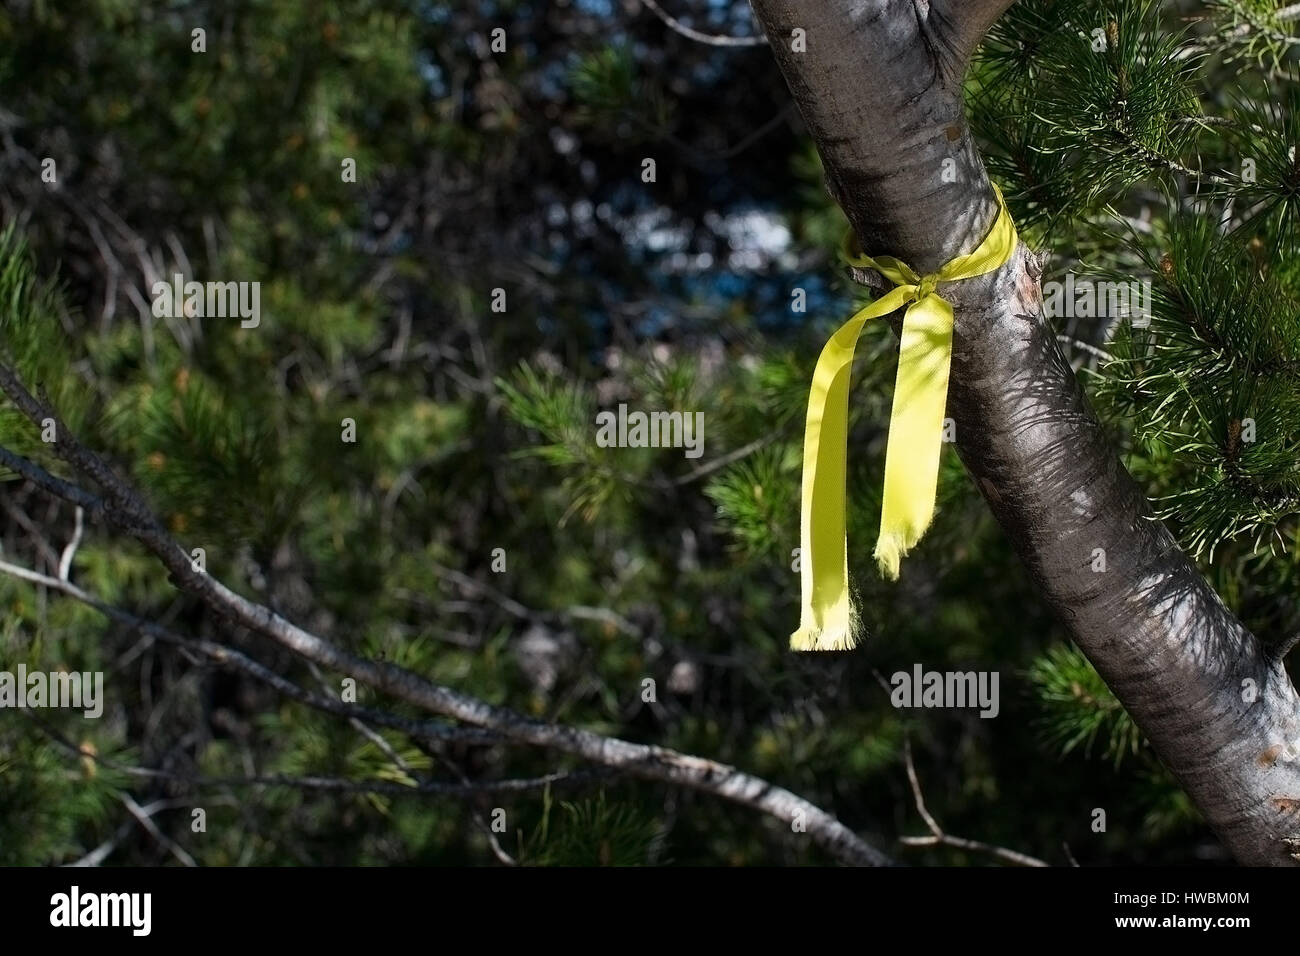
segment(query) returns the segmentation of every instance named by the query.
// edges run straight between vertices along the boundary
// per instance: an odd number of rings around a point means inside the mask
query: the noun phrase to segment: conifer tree
[[[37,3],[0,11],[0,343],[1,669],[105,674],[104,718],[64,709],[0,710],[0,863],[884,863],[1184,862],[1229,854],[1242,863],[1291,864],[1300,852],[1300,705],[1286,667],[1297,629],[1300,404],[1296,12],[1273,0],[853,0],[638,6],[378,3],[261,6],[228,23],[202,2],[162,15],[101,0],[77,16]],[[957,314],[936,519],[893,583],[871,567],[898,349],[893,320],[868,323],[852,370],[847,534],[866,640],[850,654],[790,655],[786,638],[799,622],[800,446],[812,368],[827,334],[890,284],[839,259],[842,238],[928,273],[978,245],[998,210],[991,183],[1000,185],[1021,240],[1006,268],[944,289]],[[887,678],[915,667],[1001,673],[1000,715],[894,707]],[[596,416],[620,409],[703,416],[701,457],[677,447],[605,447]],[[260,283],[260,322],[160,307],[155,288],[180,272],[186,280]],[[921,786],[944,834],[911,812]]]

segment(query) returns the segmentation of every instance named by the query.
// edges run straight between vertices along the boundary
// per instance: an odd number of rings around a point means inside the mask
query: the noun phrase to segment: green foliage
[[[658,823],[651,817],[645,816],[634,804],[623,802],[612,804],[607,801],[606,792],[602,788],[595,797],[573,802],[566,801],[559,803],[560,813],[556,815],[549,790],[545,793],[541,822],[527,841],[519,862],[535,866],[634,866],[646,864],[658,835]]]
[[[675,121],[673,102],[665,97],[657,84],[639,78],[635,58],[627,47],[611,46],[588,53],[573,68],[570,81],[575,101],[578,105],[577,119],[597,136],[609,136],[612,130],[624,143],[653,142],[672,131]]]
[[[580,385],[565,381],[556,372],[540,372],[524,364],[519,368],[517,385],[501,379],[497,382],[510,413],[524,426],[538,431],[550,443],[526,449],[523,453],[534,455],[566,470],[562,493],[570,503],[560,523],[580,512],[585,520],[592,521],[613,500],[626,502],[635,481],[633,475],[622,481],[594,441],[594,404]]]
[[[750,557],[759,556],[779,560],[782,546],[798,537],[799,488],[801,463],[796,447],[788,445],[764,448],[709,483],[705,492],[717,505],[719,518],[729,526],[738,543]]]
[[[1294,15],[1289,19],[1283,19],[1283,11],[1289,7],[1274,0],[1209,0],[1208,6],[1220,40],[1216,52],[1227,64],[1247,66],[1266,72],[1279,72],[1292,56],[1299,41],[1292,31]]]
[[[593,15],[570,5],[253,4],[193,55],[186,21],[144,4],[17,5],[0,11],[0,78],[13,93],[0,119],[15,145],[0,196],[19,224],[0,235],[0,350],[84,440],[135,481],[186,547],[204,547],[214,576],[354,650],[527,713],[711,757],[756,772],[828,809],[884,847],[906,827],[902,741],[910,737],[930,807],[949,831],[1055,859],[1064,838],[1083,862],[1186,862],[1207,832],[1089,663],[1070,647],[952,452],[943,454],[937,519],[896,585],[878,581],[863,545],[852,554],[868,642],[855,654],[793,658],[784,648],[797,619],[798,480],[808,377],[823,337],[862,295],[832,263],[844,228],[810,141],[784,121],[733,154],[787,102],[769,52],[723,51],[681,41],[648,16]],[[1088,381],[1136,476],[1245,622],[1274,637],[1297,622],[1297,291],[1294,45],[1273,4],[1226,0],[1197,35],[1168,4],[1047,0],[1014,4],[985,45],[968,91],[972,127],[1030,245],[1050,255],[1048,278],[1074,267],[1154,283],[1151,325],[1061,329],[1115,358]],[[0,863],[65,864],[104,844],[125,820],[120,798],[202,800],[211,813],[202,839],[181,812],[159,811],[154,821],[205,865],[491,863],[474,801],[231,783],[251,772],[387,783],[553,772],[555,755],[487,745],[428,751],[383,728],[378,739],[132,632],[28,583],[0,576],[4,661],[106,670],[106,718],[0,719]],[[806,838],[700,794],[624,782],[558,804],[539,793],[513,796],[503,848],[530,865],[822,863]],[[215,619],[175,589],[142,550],[92,523],[74,558],[71,580],[107,601],[186,634],[231,643],[303,686],[334,695],[344,675],[317,672]],[[851,541],[874,540],[897,344],[883,321],[864,333],[854,374],[848,497]],[[1000,671],[1002,717],[894,710],[876,679],[920,662],[929,669]],[[262,281],[263,323],[152,317],[142,256],[161,274]],[[593,416],[618,406],[706,413],[706,454],[598,447]],[[10,479],[0,493],[37,531],[4,521],[4,559],[52,573],[74,525],[71,512]],[[791,247],[758,269],[727,264],[743,242],[708,225],[760,208],[789,227]],[[3,404],[0,444],[60,470],[35,428]],[[106,862],[167,863],[167,851],[134,826]],[[788,312],[791,285],[824,289],[807,318]],[[481,40],[509,12],[508,53],[481,56]],[[27,158],[59,156],[59,190],[38,183]],[[1088,807],[1112,807],[1110,836],[1085,835]],[[937,848],[904,861],[972,864],[984,859]],[[641,154],[658,156],[660,182],[639,182]],[[91,745],[104,761],[90,763],[56,739]],[[109,763],[167,771],[164,777],[122,774]],[[496,287],[510,293],[506,315],[487,306]],[[358,183],[339,178],[343,158],[357,160]],[[342,419],[356,420],[357,443],[340,442]],[[646,677],[660,689],[653,705],[638,695]]]
[[[590,122],[597,123],[601,114],[618,114],[637,100],[636,64],[631,52],[625,47],[610,47],[595,51],[584,58],[573,68],[571,82],[575,98],[587,111],[586,116]]]
[[[1179,34],[1161,22],[1160,4],[1147,0],[1124,0],[1099,5],[1067,2],[1015,5],[992,33],[972,87],[972,126],[987,139],[986,160],[993,176],[1011,197],[1020,224],[1044,227],[1043,235],[1099,209],[1136,183],[1167,177],[1192,142],[1195,130],[1187,121],[1198,113],[1193,86],[1198,65]]]
[[[1100,738],[1102,745],[1102,756],[1118,768],[1126,755],[1136,754],[1145,743],[1135,724],[1083,654],[1072,646],[1061,645],[1049,649],[1033,662],[1026,675],[1043,707],[1041,726],[1047,743],[1066,755],[1079,748],[1088,756]]]
[[[3,816],[5,839],[0,840],[0,866],[41,866],[55,859],[75,858],[83,849],[80,833],[113,825],[114,809],[120,809],[117,792],[130,786],[128,777],[85,758],[78,763],[68,759],[36,735],[25,733],[22,724],[0,725],[0,812]]]
[[[1234,542],[1255,550],[1272,542],[1286,546],[1282,536],[1300,510],[1300,477],[1295,468],[1300,441],[1292,411],[1300,405],[1300,348],[1299,291],[1239,239],[1223,235],[1207,218],[1186,216],[1171,223],[1164,254],[1146,253],[1154,279],[1150,329],[1123,328],[1113,347],[1115,359],[1104,380],[1105,395],[1132,418],[1134,441],[1152,461],[1151,472],[1161,491],[1161,516],[1175,521],[1187,548],[1210,561],[1220,543]]]
[[[1245,239],[1276,242],[1280,249],[1291,249],[1300,237],[1296,232],[1297,214],[1300,210],[1300,164],[1296,154],[1296,143],[1300,141],[1300,78],[1293,72],[1264,89],[1238,94],[1231,99],[1232,121],[1225,129],[1226,144],[1237,160],[1236,169],[1227,170],[1231,176],[1222,191],[1242,212],[1242,223],[1237,227]],[[1281,257],[1273,263],[1284,270],[1291,264]]]
[[[70,427],[76,428],[83,424],[86,405],[84,390],[79,388],[69,369],[69,360],[59,322],[59,291],[55,281],[40,278],[32,255],[25,240],[11,222],[0,235],[0,353],[34,390],[43,389]],[[0,436],[10,448],[30,455],[39,452],[41,441],[22,414],[6,400],[0,406]]]

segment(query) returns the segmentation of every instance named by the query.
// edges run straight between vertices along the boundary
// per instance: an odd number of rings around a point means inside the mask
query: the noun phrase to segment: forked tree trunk
[[[1295,865],[1300,837],[1300,700],[1284,669],[1231,614],[1162,525],[1150,518],[1146,500],[1107,441],[1044,317],[1040,283],[1033,257],[1022,245],[1007,265],[990,276],[938,287],[957,309],[948,414],[955,419],[960,456],[1042,594],[1238,861],[1256,865]],[[993,222],[997,204],[964,118],[961,87],[971,52],[1010,0],[750,0],[825,164],[829,189],[847,214],[867,254],[895,254],[923,274],[976,247]],[[1093,571],[1094,548],[1105,550],[1106,572]],[[944,181],[944,159],[957,181]],[[1111,807],[1112,820],[1130,808]],[[802,29],[806,47],[791,40]],[[1081,819],[1093,808],[1079,805]]]

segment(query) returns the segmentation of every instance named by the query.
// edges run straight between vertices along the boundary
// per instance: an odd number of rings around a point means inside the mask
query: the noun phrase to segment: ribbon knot
[[[849,589],[846,532],[846,470],[849,383],[856,342],[865,323],[906,307],[900,339],[899,361],[887,443],[880,529],[874,555],[883,575],[896,581],[902,556],[919,541],[931,521],[934,509],[952,348],[953,307],[936,292],[938,283],[971,278],[996,271],[1012,257],[1018,237],[999,188],[994,187],[1000,213],[977,250],[952,260],[935,273],[922,277],[904,263],[891,257],[847,257],[851,265],[875,269],[896,285],[841,326],[824,346],[813,375],[806,421],[801,512],[801,617],[799,629],[790,637],[792,650],[847,650],[858,643],[858,617]]]

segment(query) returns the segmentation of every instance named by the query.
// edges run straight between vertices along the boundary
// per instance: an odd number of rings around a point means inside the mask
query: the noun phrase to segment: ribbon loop
[[[874,555],[883,575],[896,581],[902,557],[921,539],[933,516],[951,357],[954,319],[952,306],[936,292],[938,283],[972,278],[998,270],[1012,257],[1018,237],[999,188],[994,187],[1000,213],[978,249],[951,261],[934,274],[922,276],[894,257],[846,257],[851,265],[875,269],[896,287],[858,312],[831,336],[818,358],[810,391],[805,433],[801,514],[801,617],[799,629],[790,637],[792,650],[847,650],[857,644],[858,618],[849,589],[846,532],[846,482],[849,379],[857,340],[866,322],[906,307],[900,340],[899,360],[888,435],[880,529]]]

